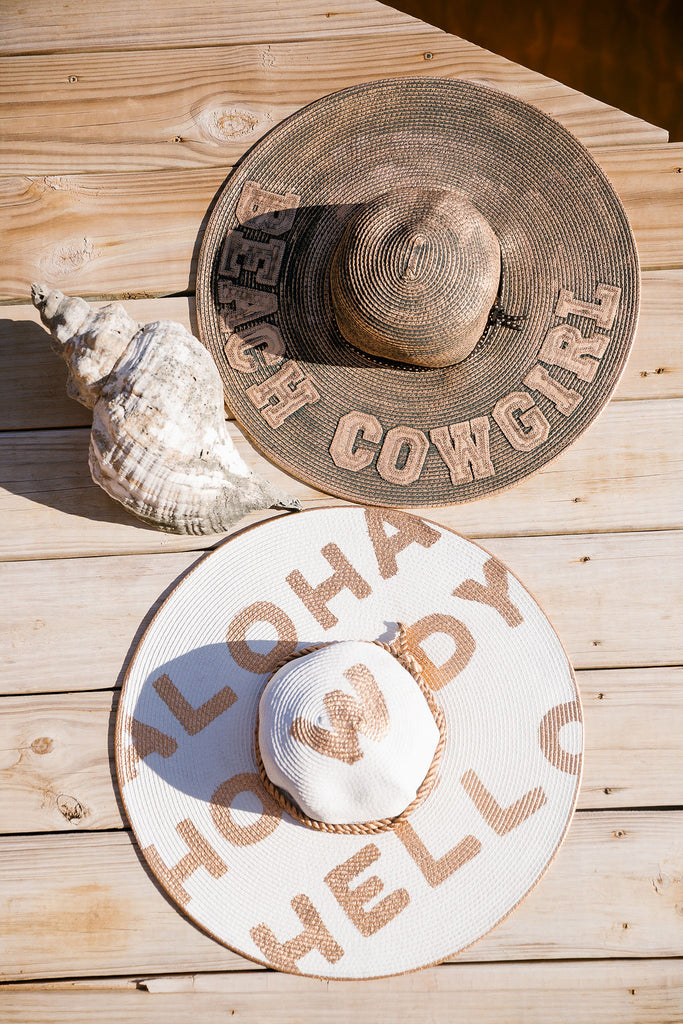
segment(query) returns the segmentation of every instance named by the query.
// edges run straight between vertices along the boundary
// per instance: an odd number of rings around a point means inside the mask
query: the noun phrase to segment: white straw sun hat
[[[440,526],[396,510],[351,507],[321,509],[271,520],[238,534],[203,559],[178,585],[155,616],[132,658],[124,684],[117,721],[116,760],[126,810],[147,863],[171,897],[193,920],[218,940],[253,960],[286,971],[332,978],[364,978],[404,972],[442,960],[474,942],[508,914],[539,880],[565,834],[577,798],[581,764],[581,710],[575,681],[563,647],[540,608],[515,577],[481,548]]]

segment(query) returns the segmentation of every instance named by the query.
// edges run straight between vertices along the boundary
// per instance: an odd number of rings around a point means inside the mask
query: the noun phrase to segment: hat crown
[[[424,367],[440,367],[460,362],[471,352],[482,335],[497,294],[500,278],[500,247],[495,234],[483,215],[468,201],[451,190],[405,187],[390,190],[368,203],[359,205],[354,211],[335,252],[331,263],[330,289],[337,326],[347,342],[371,355]]]
[[[359,824],[396,817],[412,802],[431,766],[439,740],[439,729],[425,697],[411,673],[388,651],[368,641],[344,641],[323,647],[289,662],[272,675],[262,694],[259,707],[259,749],[267,777],[311,819],[332,824]]]

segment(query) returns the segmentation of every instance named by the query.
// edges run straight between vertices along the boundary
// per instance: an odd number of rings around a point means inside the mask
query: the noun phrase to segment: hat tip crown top
[[[393,188],[370,202],[355,207],[331,263],[330,287],[336,322],[345,340],[368,354],[423,367],[440,367],[460,362],[470,354],[483,333],[500,284],[500,248],[497,237],[484,217],[468,200],[451,190],[410,187]]]

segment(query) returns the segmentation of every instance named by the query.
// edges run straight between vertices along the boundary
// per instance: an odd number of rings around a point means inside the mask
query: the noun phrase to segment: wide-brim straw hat
[[[246,153],[218,196],[204,236],[196,281],[199,333],[216,360],[224,382],[226,402],[255,446],[278,466],[323,491],[362,503],[410,507],[456,503],[498,492],[539,469],[576,439],[605,405],[624,368],[637,321],[640,276],[636,248],[622,204],[601,168],[578,140],[557,121],[513,96],[467,81],[407,77],[368,83],[326,96],[283,121]]]
[[[516,578],[483,549],[440,526],[397,510],[347,507],[321,509],[273,519],[237,534],[207,556],[179,583],[154,617],[131,660],[121,694],[116,733],[116,764],[125,808],[148,866],[176,904],[213,937],[250,959],[286,971],[330,978],[361,978],[400,973],[435,963],[467,947],[509,914],[537,882],[561,844],[577,799],[582,757],[581,709],[573,672],[560,642],[541,609]]]

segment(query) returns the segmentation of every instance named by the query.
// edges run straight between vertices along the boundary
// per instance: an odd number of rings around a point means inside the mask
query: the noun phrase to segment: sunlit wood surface
[[[683,563],[683,348],[683,145],[668,145],[665,131],[371,0],[210,3],[206,0],[9,1],[3,4],[0,43],[0,212],[3,246],[0,280],[0,628],[4,653],[0,682],[0,1020],[16,1022],[206,1022],[430,1021],[439,1024],[674,1022],[683,1019],[683,633],[681,622]],[[117,296],[140,322],[169,317],[194,326],[194,268],[206,210],[234,161],[279,119],[326,92],[365,80],[406,74],[457,76],[503,88],[557,117],[590,148],[617,188],[633,224],[643,268],[643,306],[633,355],[613,401],[581,439],[546,469],[512,490],[471,505],[430,510],[428,516],[481,542],[515,571],[547,610],[576,668],[586,715],[586,763],[579,807],[567,841],[540,885],[504,923],[454,961],[413,975],[372,982],[328,984],[266,972],[212,941],[175,910],[143,867],[122,812],[113,778],[112,725],[126,656],[162,597],[199,555],[221,538],[176,538],[143,528],[111,502],[90,479],[86,462],[89,412],[65,397],[65,375],[29,302],[29,284],[36,279],[95,301]],[[251,449],[233,422],[231,431],[249,464],[292,489],[309,508],[331,499],[279,473]]]

